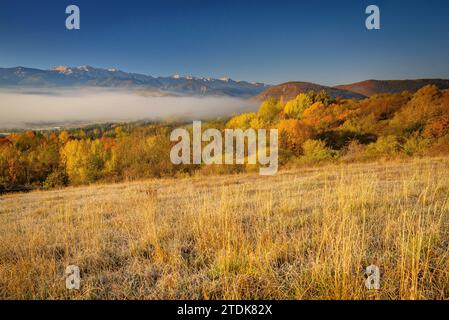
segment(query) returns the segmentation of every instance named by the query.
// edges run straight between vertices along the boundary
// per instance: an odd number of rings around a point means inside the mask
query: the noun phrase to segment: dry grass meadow
[[[263,177],[256,174],[157,180],[76,188],[0,196],[0,298],[5,299],[357,299],[449,299],[449,157],[417,160],[329,166],[319,168],[282,171],[273,177]],[[381,269],[381,290],[369,290],[365,287],[364,268],[372,263]],[[65,287],[65,267],[72,264],[81,268],[81,288],[78,292]]]

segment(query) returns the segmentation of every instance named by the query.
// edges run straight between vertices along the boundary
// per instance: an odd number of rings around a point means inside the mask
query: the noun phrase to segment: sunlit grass
[[[319,168],[284,171],[273,177],[263,177],[256,174],[159,180],[75,188],[0,197],[0,297],[31,299],[219,299],[449,299],[449,157],[396,162],[328,166]],[[81,291],[70,291],[65,288],[64,268],[71,264],[81,267]],[[364,284],[364,268],[373,263],[381,268],[381,290],[368,290]]]

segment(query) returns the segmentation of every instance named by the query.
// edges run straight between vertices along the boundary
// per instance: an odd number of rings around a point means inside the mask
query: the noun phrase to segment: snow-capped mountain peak
[[[82,65],[77,67],[78,70],[88,72],[92,70],[90,69],[94,69],[93,68],[87,65]]]
[[[182,76],[178,74],[167,77],[159,77],[155,78],[150,75],[124,72],[116,68],[97,68],[87,65],[81,65],[76,67],[72,67],[65,65],[53,66],[47,70],[20,67],[0,69],[0,85],[17,86],[51,87],[52,86],[58,87],[65,86],[114,87],[137,88],[141,90],[150,90],[185,96],[194,95],[208,95],[242,97],[249,97],[254,96],[262,92],[267,87],[264,85],[258,85],[243,81],[234,81],[227,77],[219,79],[209,77],[203,78],[192,76],[193,75]]]

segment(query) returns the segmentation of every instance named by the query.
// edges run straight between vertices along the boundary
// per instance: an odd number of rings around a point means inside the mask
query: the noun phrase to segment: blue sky
[[[213,0],[110,1],[106,0],[55,0],[25,1],[0,0],[0,67],[23,66],[45,68],[56,65],[77,65],[86,64],[98,67],[116,67],[123,70],[161,76],[176,74],[219,77],[226,76],[240,80],[259,81],[273,84],[293,80],[299,80],[331,85],[370,79],[449,78],[449,1],[443,0],[408,1],[400,0],[285,1]],[[377,4],[381,10],[381,31],[368,31],[365,27],[365,7],[370,4]],[[65,7],[70,4],[79,5],[81,12],[81,30],[71,31],[65,29]]]

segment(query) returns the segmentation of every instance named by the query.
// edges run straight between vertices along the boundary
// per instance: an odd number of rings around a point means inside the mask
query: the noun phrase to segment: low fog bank
[[[146,97],[130,91],[122,91],[87,89],[66,90],[61,89],[57,90],[26,90],[16,91],[0,90],[0,128],[26,128],[40,124],[52,124],[56,126],[71,123],[90,123],[147,120],[205,120],[220,117],[226,117],[236,113],[257,110],[257,103],[253,101],[226,97]]]

